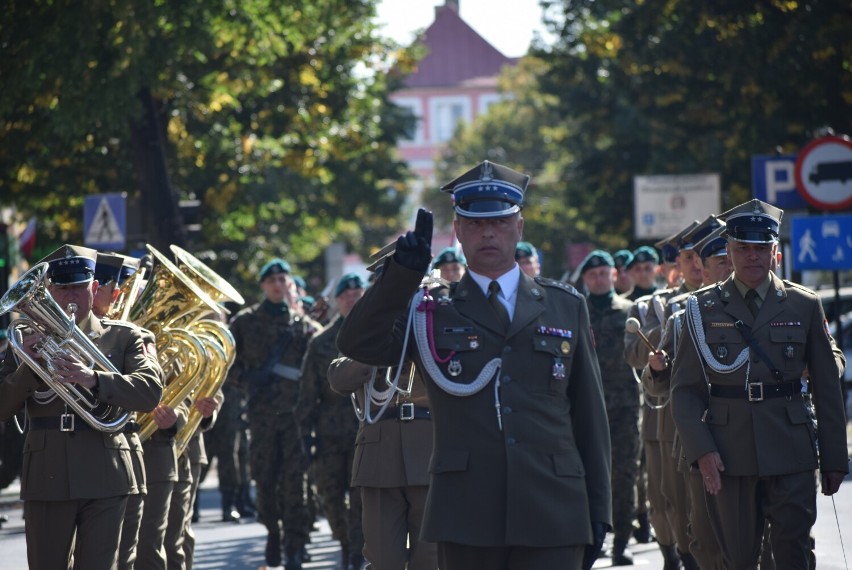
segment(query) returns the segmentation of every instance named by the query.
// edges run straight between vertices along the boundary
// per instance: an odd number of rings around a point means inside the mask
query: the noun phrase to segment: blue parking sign
[[[797,155],[781,155],[761,156],[757,155],[752,157],[752,185],[753,197],[784,209],[797,209],[804,210],[808,208],[808,203],[798,191],[795,178],[795,166]]]

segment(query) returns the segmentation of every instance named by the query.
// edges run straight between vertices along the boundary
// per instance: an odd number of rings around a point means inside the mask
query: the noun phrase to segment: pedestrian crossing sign
[[[86,196],[84,206],[84,245],[95,249],[116,251],[125,249],[126,239],[126,203],[124,195],[116,193]]]

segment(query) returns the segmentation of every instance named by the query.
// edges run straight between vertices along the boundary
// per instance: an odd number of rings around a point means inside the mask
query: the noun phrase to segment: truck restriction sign
[[[797,187],[801,195],[813,206],[822,210],[836,211],[852,207],[852,142],[846,137],[830,136],[814,140],[800,152],[795,167],[795,175]]]

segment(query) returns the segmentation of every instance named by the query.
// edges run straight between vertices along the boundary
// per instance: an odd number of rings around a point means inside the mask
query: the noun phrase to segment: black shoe
[[[223,510],[222,517],[222,522],[239,522],[241,517],[239,512],[234,509],[227,509]]]
[[[280,533],[276,532],[269,532],[268,535],[265,550],[265,559],[267,566],[281,566],[282,559],[281,556],[281,540]]]
[[[641,544],[646,544],[654,541],[655,539],[651,527],[647,513],[640,513],[637,517],[637,526],[634,528],[633,535],[637,542]]]
[[[623,566],[634,565],[633,554],[626,548],[626,544],[614,544],[611,555],[611,566]]]
[[[302,570],[302,565],[303,561],[301,551],[302,553],[302,546],[289,546],[285,546],[285,557],[284,564],[285,570]]]

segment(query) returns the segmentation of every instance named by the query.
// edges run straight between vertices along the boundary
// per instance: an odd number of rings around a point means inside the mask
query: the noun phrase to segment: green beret
[[[291,274],[291,265],[286,261],[279,258],[274,258],[265,264],[261,269],[259,275],[259,279],[261,282],[268,276],[280,273]]]
[[[608,252],[601,250],[594,250],[587,255],[580,265],[580,275],[584,274],[587,270],[603,266],[614,267],[615,265],[613,258]]]
[[[629,250],[625,249],[621,249],[614,253],[613,256],[615,267],[621,267],[629,265],[633,258],[633,253]]]
[[[435,258],[433,262],[433,270],[445,264],[454,263],[466,264],[466,259],[462,252],[461,252],[454,247],[447,247],[440,252]]]
[[[343,292],[349,289],[362,289],[365,287],[364,282],[360,276],[355,273],[349,273],[340,278],[336,287],[334,295],[336,297],[340,296]]]
[[[521,241],[516,245],[515,256],[516,261],[524,258],[536,256],[537,254],[536,248],[529,242]]]
[[[641,246],[634,251],[632,260],[626,264],[626,268],[628,269],[637,263],[639,263],[651,261],[655,263],[659,263],[659,257],[655,249],[649,246]]]

